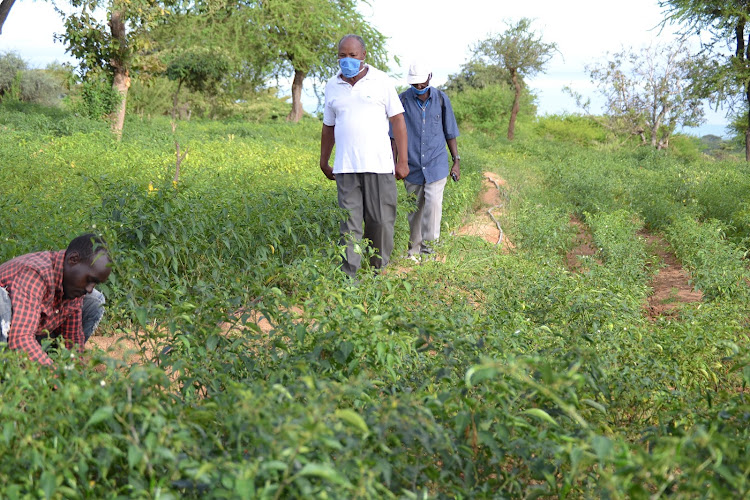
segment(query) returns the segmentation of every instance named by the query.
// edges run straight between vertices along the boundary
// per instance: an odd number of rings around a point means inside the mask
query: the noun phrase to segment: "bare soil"
[[[660,317],[675,317],[683,305],[702,301],[703,295],[701,291],[695,289],[689,282],[690,277],[683,268],[670,248],[668,242],[658,235],[642,232],[641,236],[645,238],[654,252],[662,262],[663,267],[659,269],[653,278],[651,284],[653,291],[648,299],[647,312],[650,319],[655,320]]]
[[[587,260],[586,257],[595,257],[597,250],[592,235],[587,225],[582,222],[575,214],[571,215],[569,224],[577,229],[573,248],[565,256],[566,265],[571,272],[577,273],[584,271],[584,264]],[[594,258],[594,262],[601,265],[601,261],[598,258]]]
[[[465,225],[458,229],[456,235],[467,236],[477,236],[493,244],[500,244],[506,253],[516,248],[504,232],[500,241],[501,230],[490,215],[489,209],[496,220],[505,213],[503,194],[498,188],[503,188],[507,186],[506,180],[492,172],[485,172],[482,189],[479,200],[479,204],[471,220]]]
[[[701,291],[695,290],[689,282],[689,277],[663,237],[642,230],[639,235],[646,239],[649,248],[657,256],[661,266],[655,274],[650,284],[652,291],[644,308],[649,319],[655,320],[661,317],[676,317],[682,307],[687,304],[699,302],[704,298]],[[568,252],[565,259],[568,269],[573,272],[582,272],[586,271],[585,262],[602,263],[595,257],[597,250],[589,229],[577,216],[571,215],[570,224],[576,228],[576,239],[574,247]],[[580,257],[593,257],[593,259],[584,259]]]
[[[137,343],[131,337],[120,331],[106,332],[102,335],[94,335],[90,337],[87,343],[90,348],[94,346],[105,351],[111,358],[124,361],[129,364],[142,363],[149,359],[153,358],[154,352],[146,343],[145,353],[141,351]],[[262,333],[267,335],[273,330],[273,326],[265,316],[258,311],[251,310],[243,320],[257,325]],[[239,326],[232,323],[224,323],[220,325],[220,330],[223,335],[230,336],[239,329],[245,326]],[[302,310],[295,307],[290,311],[298,315],[302,315]],[[239,319],[245,312],[237,312],[235,316]]]

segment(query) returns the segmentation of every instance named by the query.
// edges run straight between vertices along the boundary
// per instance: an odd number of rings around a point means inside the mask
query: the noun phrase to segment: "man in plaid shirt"
[[[90,233],[74,238],[66,250],[37,252],[17,257],[0,265],[0,342],[7,342],[9,349],[20,349],[28,353],[31,360],[50,366],[52,361],[42,348],[40,341],[45,338],[62,336],[68,349],[76,347],[81,350],[103,315],[104,296],[93,287],[107,280],[111,272],[109,256],[102,240]]]

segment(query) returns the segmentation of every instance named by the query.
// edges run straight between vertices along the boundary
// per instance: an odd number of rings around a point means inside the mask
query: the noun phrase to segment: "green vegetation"
[[[446,260],[416,266],[401,258],[378,277],[364,269],[356,286],[337,269],[338,211],[334,186],[318,170],[320,123],[311,119],[298,123],[190,120],[172,133],[168,118],[139,119],[131,116],[118,143],[103,122],[16,103],[0,104],[0,193],[0,262],[28,251],[63,247],[72,236],[94,228],[108,240],[115,265],[110,281],[101,287],[108,300],[103,335],[126,335],[142,349],[145,361],[110,359],[104,352],[88,350],[91,358],[108,366],[103,373],[64,352],[53,353],[55,372],[28,364],[18,352],[0,352],[2,419],[0,426],[0,490],[4,498],[610,498],[678,497],[738,498],[748,494],[748,404],[744,395],[750,374],[746,340],[749,273],[744,256],[750,236],[750,174],[747,163],[703,157],[689,139],[677,153],[643,148],[625,152],[599,125],[581,117],[544,117],[513,142],[477,130],[461,135],[462,181],[447,186],[440,253]],[[704,295],[702,303],[683,306],[677,315],[649,320],[644,306],[658,263],[640,233],[643,229],[664,234]],[[502,228],[517,248],[508,254],[479,238],[451,235],[472,212],[486,170],[504,176]],[[564,258],[573,245],[572,214],[587,223],[598,252],[576,274],[567,269]],[[406,198],[400,198],[396,253],[407,248]],[[190,149],[174,185],[175,140]],[[257,326],[257,313],[270,321],[270,333]]]

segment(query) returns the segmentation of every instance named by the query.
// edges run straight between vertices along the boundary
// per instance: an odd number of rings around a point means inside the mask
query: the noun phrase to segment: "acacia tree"
[[[557,50],[557,44],[541,42],[541,37],[531,30],[531,19],[523,18],[516,23],[506,22],[508,27],[506,31],[500,34],[491,35],[486,39],[477,43],[472,50],[474,60],[489,66],[497,66],[504,69],[507,73],[509,80],[515,91],[515,96],[508,126],[508,139],[513,141],[516,118],[520,109],[521,95],[524,85],[524,79],[532,76],[542,71],[546,64]]]
[[[175,121],[177,117],[178,101],[180,91],[183,85],[195,92],[201,92],[214,93],[220,82],[227,77],[229,70],[229,60],[220,52],[204,47],[195,47],[177,54],[167,66],[166,71],[167,78],[177,82],[177,87],[173,95],[172,120]]]
[[[287,118],[291,122],[298,122],[303,113],[301,95],[304,80],[309,76],[321,81],[337,72],[337,44],[341,37],[350,33],[358,34],[365,40],[367,52],[367,62],[386,70],[385,36],[367,22],[357,10],[357,0],[258,0],[252,5],[238,10],[239,16],[247,16],[252,42],[247,45],[244,53],[249,59],[256,60],[261,53],[268,64],[269,72],[272,77],[292,77],[292,109]]]
[[[84,76],[90,71],[103,71],[110,77],[113,89],[121,95],[120,103],[111,115],[112,129],[119,139],[122,135],[128,90],[130,86],[131,71],[135,68],[143,67],[149,59],[142,54],[150,48],[149,30],[169,15],[168,4],[154,0],[72,0],[71,5],[77,11],[67,16],[62,10],[58,10],[64,20],[65,32],[58,36],[66,45],[66,50],[80,61],[80,69]],[[101,8],[106,12],[106,24],[95,15]]]
[[[448,79],[443,87],[446,91],[461,92],[468,89],[482,89],[492,85],[496,85],[500,82],[506,82],[511,80],[506,69],[495,65],[489,66],[481,62],[474,60],[470,60],[463,64],[458,73],[449,75]]]
[[[674,44],[652,46],[636,52],[630,49],[615,53],[605,62],[587,66],[591,79],[598,87],[600,93],[605,98],[604,125],[619,133],[638,135],[643,143],[659,149],[667,148],[671,136],[678,126],[696,126],[704,121],[701,89],[693,82],[700,60],[688,53],[685,42],[681,41]]]
[[[680,25],[682,34],[687,35],[693,34],[701,35],[702,53],[710,63],[705,64],[701,73],[701,81],[704,90],[714,102],[728,105],[729,110],[746,114],[744,129],[746,160],[750,162],[750,31],[747,26],[750,19],[750,2],[743,0],[661,0],[658,5],[665,9],[666,18],[662,24],[671,23]],[[731,52],[726,51],[726,47],[730,47]]]

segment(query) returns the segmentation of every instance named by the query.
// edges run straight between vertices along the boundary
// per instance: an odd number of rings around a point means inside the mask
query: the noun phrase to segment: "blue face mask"
[[[414,91],[417,95],[422,95],[426,93],[429,89],[430,87],[428,86],[421,90],[420,90],[415,87],[413,87]]]
[[[343,76],[348,78],[352,78],[357,75],[361,72],[360,68],[361,60],[354,58],[349,57],[345,57],[338,60],[339,65],[341,69]]]

